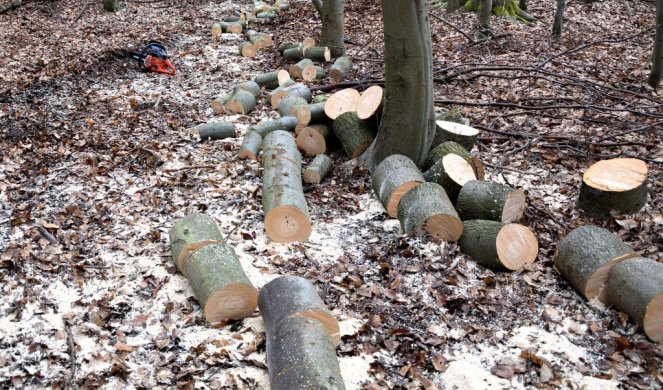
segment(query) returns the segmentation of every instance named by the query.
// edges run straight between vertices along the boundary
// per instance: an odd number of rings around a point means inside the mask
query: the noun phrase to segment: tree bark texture
[[[565,0],[557,0],[557,5],[553,23],[552,31],[552,35],[557,37],[561,36],[565,6]]]
[[[656,89],[660,84],[663,73],[663,0],[657,0],[656,22],[657,26],[653,52],[652,57],[652,69],[648,79],[649,85]]]
[[[484,35],[489,36],[491,31],[490,24],[490,17],[492,13],[492,6],[493,0],[481,0],[481,6],[480,10],[478,14],[479,28],[479,32]]]
[[[403,229],[406,234],[411,234],[422,235],[427,233],[445,241],[456,241],[460,238],[463,229],[463,225],[445,191],[441,186],[435,183],[423,183],[418,185],[406,193],[398,202],[397,215]]]
[[[324,154],[318,154],[315,158],[306,168],[303,173],[303,179],[305,183],[310,184],[319,184],[326,176],[331,169],[332,161],[329,157]]]
[[[372,186],[375,193],[390,217],[396,218],[398,214],[398,205],[402,197],[409,191],[416,186],[425,181],[423,176],[417,167],[411,159],[405,156],[396,154],[388,157],[379,164],[374,171],[372,177]]]
[[[172,227],[169,232],[169,240],[173,259],[177,266],[179,271],[183,273],[183,263],[184,259],[197,250],[207,245],[224,242],[224,239],[216,223],[212,218],[205,214],[197,213],[192,213],[183,218],[178,220]]]
[[[325,46],[329,48],[332,56],[335,58],[341,56],[345,53],[344,36],[344,0],[323,0],[321,9],[319,11],[322,23],[320,39],[320,46]]]

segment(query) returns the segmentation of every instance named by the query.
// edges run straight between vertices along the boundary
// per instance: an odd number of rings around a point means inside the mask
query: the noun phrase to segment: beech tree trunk
[[[561,36],[563,21],[563,17],[565,6],[565,0],[557,0],[557,6],[554,19],[552,31],[552,35],[559,37]]]
[[[106,11],[111,12],[115,12],[119,10],[119,0],[103,0],[103,6]]]
[[[649,77],[648,82],[653,88],[657,88],[660,83],[663,73],[663,0],[658,0],[657,3],[656,20],[657,26],[653,52],[652,57],[652,69]]]
[[[479,33],[486,36],[490,36],[490,30],[491,32],[490,23],[490,17],[492,13],[492,6],[493,0],[481,0],[481,8],[478,14],[479,24]]]
[[[333,58],[342,56],[345,52],[344,37],[344,0],[321,0],[321,8],[318,8],[322,23],[320,39],[320,46],[325,46],[329,48]]]

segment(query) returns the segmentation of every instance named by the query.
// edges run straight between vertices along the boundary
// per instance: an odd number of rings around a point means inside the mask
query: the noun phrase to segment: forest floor
[[[259,314],[219,327],[208,326],[185,278],[175,272],[166,235],[175,220],[195,210],[214,216],[257,288],[281,274],[303,275],[314,283],[341,323],[343,338],[337,351],[347,388],[649,388],[663,387],[663,349],[649,341],[623,314],[581,298],[551,265],[556,242],[575,227],[592,223],[608,228],[643,256],[663,261],[663,98],[645,85],[653,37],[655,3],[647,1],[568,2],[562,39],[550,38],[554,2],[531,0],[530,11],[540,22],[529,26],[504,18],[492,18],[496,40],[481,41],[472,33],[476,15],[435,13],[431,19],[436,71],[436,110],[457,108],[483,133],[475,153],[487,164],[487,178],[525,189],[529,202],[523,222],[535,231],[540,245],[538,261],[520,272],[504,273],[485,269],[458,252],[456,244],[403,236],[398,221],[387,218],[371,190],[368,171],[341,168],[347,157],[333,152],[335,167],[323,184],[305,187],[314,232],[306,244],[271,244],[263,231],[260,163],[235,158],[242,136],[249,125],[275,114],[262,104],[248,116],[215,117],[209,107],[212,98],[256,74],[286,66],[273,48],[260,52],[254,60],[237,56],[238,36],[211,37],[210,26],[250,1],[124,1],[120,12],[106,14],[99,5],[69,0],[30,2],[0,15],[0,142],[3,152],[0,180],[0,387],[66,387],[141,388],[162,387],[268,389],[262,321]],[[648,161],[650,197],[645,209],[634,215],[594,221],[575,208],[582,172],[594,161],[611,156],[632,156]],[[382,34],[379,1],[346,1],[348,49],[357,65],[347,80],[382,79]],[[293,2],[290,10],[262,29],[273,34],[276,43],[318,35],[319,21],[310,2]],[[166,44],[179,73],[174,77],[144,73],[119,53],[155,39]],[[190,133],[194,124],[223,118],[237,123],[240,138],[200,144]]]

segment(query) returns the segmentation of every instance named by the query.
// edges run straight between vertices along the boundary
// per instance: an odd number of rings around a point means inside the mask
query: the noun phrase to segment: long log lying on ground
[[[293,131],[297,125],[298,122],[296,117],[287,116],[276,119],[259,122],[259,123],[251,127],[251,131],[254,131],[261,135],[264,138],[268,134],[276,130]]]
[[[354,111],[348,111],[335,118],[333,125],[333,131],[347,155],[353,158],[357,157],[363,153],[370,145],[373,141],[375,137],[374,131],[368,122],[360,120]]]
[[[305,58],[290,67],[289,70],[290,77],[294,79],[302,79],[304,71],[308,73],[313,72],[315,75],[315,69],[313,61]]]
[[[472,166],[462,157],[452,153],[445,156],[434,164],[429,170],[424,173],[424,177],[426,181],[439,183],[444,188],[452,202],[455,202],[462,187],[471,180],[476,180],[476,175]]]
[[[324,154],[318,154],[315,158],[306,168],[303,173],[303,181],[308,184],[319,184],[326,176],[331,169],[332,161],[329,157]]]
[[[648,190],[646,182],[648,170],[645,162],[638,159],[628,158],[617,158],[613,159],[600,161],[594,164],[584,173],[578,203],[579,207],[586,211],[589,215],[606,218],[610,216],[612,211],[616,211],[621,214],[635,213],[644,207],[647,200]]]
[[[289,96],[297,96],[302,98],[306,100],[306,102],[311,102],[312,96],[310,89],[306,85],[302,84],[294,84],[286,87],[280,87],[275,90],[270,94],[271,98],[270,102],[273,109],[277,109],[283,99]]]
[[[232,138],[236,137],[236,130],[234,124],[230,122],[211,122],[213,123],[208,123],[197,125],[195,129],[201,141],[210,140],[220,140],[228,138]]]
[[[301,182],[301,156],[296,146],[293,136],[286,131],[278,130],[270,133],[263,139],[263,160],[264,164],[262,201],[265,218],[265,229],[269,238],[277,243],[300,242],[305,241],[311,235],[311,222]]]
[[[427,233],[445,241],[456,241],[461,237],[463,230],[463,225],[446,193],[442,187],[436,183],[421,183],[406,193],[398,202],[397,215],[404,232],[408,234],[422,235]]]
[[[216,223],[212,218],[205,214],[197,213],[192,213],[177,221],[169,231],[169,240],[173,259],[179,271],[183,274],[183,265],[184,259],[197,250],[207,245],[223,242],[224,239]]]
[[[485,181],[471,180],[462,187],[456,202],[456,206],[458,213],[463,220],[480,219],[484,219],[496,221],[504,223],[517,222],[522,216],[526,207],[526,198],[524,193],[521,189],[516,189],[497,183],[489,181]]]
[[[254,131],[250,131],[245,135],[239,150],[237,157],[241,159],[245,159],[258,160],[258,156],[261,149],[263,137],[258,132]]]
[[[370,118],[379,113],[382,104],[384,93],[383,88],[379,86],[371,86],[362,93],[357,103],[356,113],[359,118],[365,120]]]
[[[295,316],[286,319],[274,328],[267,328],[266,347],[266,358],[270,380],[270,389],[275,390],[306,390],[313,389],[336,390],[345,390],[344,382],[340,373],[339,363],[330,338],[323,326],[318,321],[304,317]]]
[[[298,111],[296,116],[299,122],[297,127],[302,128],[312,124],[318,123],[327,119],[325,112],[325,101],[320,103],[313,103],[303,107],[300,107]]]
[[[328,73],[331,78],[337,82],[344,78],[352,69],[352,63],[349,57],[345,56],[340,56],[342,57],[337,58]]]
[[[514,223],[504,224],[495,221],[483,220],[471,220],[463,222],[463,233],[459,240],[460,250],[482,265],[498,269],[517,270],[535,261],[538,253],[538,243],[536,237],[528,227]]]
[[[555,251],[554,264],[560,272],[569,282],[578,291],[588,300],[598,297],[602,302],[606,302],[606,293],[603,288],[606,283],[610,270],[617,264],[629,258],[638,256],[629,246],[625,244],[616,236],[609,231],[597,226],[587,225],[575,229],[559,242]]]
[[[413,188],[425,181],[423,176],[413,161],[409,158],[405,156],[395,154],[383,160],[376,168],[372,176],[372,186],[374,191],[390,217],[395,218],[398,216],[398,205],[402,197]]]
[[[304,98],[297,96],[287,96],[281,100],[278,106],[277,110],[280,116],[283,117],[288,116],[295,117],[300,107],[309,105],[308,103]]]
[[[307,156],[314,156],[322,154],[328,150],[328,146],[333,142],[334,134],[331,128],[326,124],[318,124],[306,127],[299,132],[296,139],[297,146]]]
[[[259,309],[267,330],[277,328],[279,323],[290,317],[306,317],[320,322],[331,338],[335,347],[340,341],[340,334],[338,322],[325,305],[314,286],[306,279],[296,276],[282,276],[266,284],[260,291],[258,302]]]
[[[457,143],[464,147],[469,152],[474,146],[479,134],[478,130],[469,126],[453,122],[437,120],[436,123],[436,133],[431,147],[434,147],[443,142],[452,141]]]
[[[618,310],[627,313],[632,320],[642,327],[649,338],[657,343],[663,343],[663,264],[646,258],[636,257],[622,262],[616,265],[610,270],[606,287],[608,302]]]
[[[258,84],[262,88],[269,89],[273,89],[278,88],[281,84],[290,79],[288,71],[283,69],[258,75],[254,78],[254,82]]]
[[[325,113],[330,119],[334,120],[344,113],[356,111],[357,103],[360,97],[360,93],[357,90],[350,88],[338,91],[330,96],[327,100],[325,106]]]

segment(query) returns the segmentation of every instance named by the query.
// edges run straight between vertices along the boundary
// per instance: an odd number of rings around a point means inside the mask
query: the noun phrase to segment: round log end
[[[311,65],[302,69],[301,74],[301,78],[305,81],[312,81],[316,79],[316,70],[315,66]]]
[[[522,216],[526,207],[526,197],[524,192],[520,189],[516,189],[508,195],[502,211],[501,222],[505,223],[509,223],[518,221]]]
[[[258,294],[257,289],[252,286],[241,283],[224,286],[209,297],[206,303],[204,310],[205,316],[210,323],[216,323],[230,319],[239,319],[244,318],[252,314],[257,306]]]
[[[350,88],[339,91],[330,96],[325,105],[325,113],[329,118],[333,120],[337,118],[342,114],[346,112],[355,111],[357,106],[357,103],[360,97],[360,93],[357,90]]]
[[[376,112],[382,103],[383,97],[384,92],[382,87],[378,86],[371,86],[362,93],[357,103],[356,113],[359,118],[363,120],[367,119],[373,116]]]
[[[312,231],[311,224],[305,213],[300,209],[294,206],[285,205],[271,209],[267,214],[265,218],[265,227],[267,234],[272,241],[279,243],[302,242],[308,239]]]
[[[215,114],[222,114],[226,112],[225,107],[225,105],[220,101],[215,99],[215,100],[212,101],[210,106]]]
[[[663,292],[654,297],[647,306],[643,323],[643,327],[645,332],[651,340],[659,343],[663,343]]]
[[[612,258],[600,267],[595,270],[588,278],[583,293],[588,300],[591,300],[597,298],[602,302],[607,302],[607,292],[604,287],[607,283],[609,273],[614,266],[630,258],[639,257],[637,253],[625,253],[627,254]]]
[[[338,322],[334,316],[327,312],[322,311],[318,310],[309,310],[298,312],[296,315],[316,320],[320,322],[325,328],[328,332],[332,340],[334,347],[337,347],[340,342],[340,330]]]
[[[393,192],[390,197],[386,208],[388,215],[392,218],[396,218],[397,216],[398,205],[402,197],[408,192],[422,182],[414,180],[413,181],[409,181],[397,187]],[[462,226],[461,229],[462,232]]]
[[[506,268],[510,270],[517,270],[521,268],[525,265],[532,264],[536,259],[538,252],[538,243],[536,238],[531,229],[525,226],[517,224],[506,224],[499,232],[496,238],[496,249],[500,263]]]
[[[297,137],[296,142],[298,148],[303,151],[305,155],[310,156],[315,156],[319,154],[325,153],[326,149],[326,142],[324,138],[318,131],[311,129],[307,127],[307,128],[302,129]]]
[[[426,232],[444,241],[451,242],[458,241],[463,232],[463,225],[461,220],[457,217],[450,215],[434,215],[427,220],[423,226]]]
[[[472,180],[476,180],[476,177],[474,169],[468,161],[460,156],[452,153],[442,157],[442,163],[449,178],[462,187],[468,182]]]
[[[279,85],[283,85],[285,83],[289,80],[292,80],[288,71],[284,69],[280,69],[277,74],[277,78]]]
[[[280,104],[282,100],[289,96],[288,92],[284,91],[276,91],[272,94],[271,101],[271,105],[273,109],[277,109]]]

